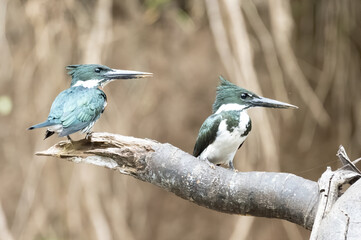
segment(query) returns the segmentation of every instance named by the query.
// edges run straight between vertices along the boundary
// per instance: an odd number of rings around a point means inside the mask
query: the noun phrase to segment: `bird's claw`
[[[230,161],[229,164],[229,169],[230,169],[235,172],[238,172],[237,168],[236,170],[233,164],[233,161]]]
[[[211,162],[206,159],[205,160],[209,167],[213,169],[214,171],[216,169],[216,165],[215,164]]]
[[[92,133],[94,132],[88,132],[85,137],[86,140],[90,141],[91,139]]]
[[[212,163],[208,162],[208,164],[214,171],[216,169],[215,165]]]
[[[67,135],[67,139],[72,143],[70,144],[73,144],[73,140],[71,139],[69,135]]]

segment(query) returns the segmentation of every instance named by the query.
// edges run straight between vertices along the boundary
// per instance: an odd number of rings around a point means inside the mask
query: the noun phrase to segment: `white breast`
[[[211,144],[201,153],[200,158],[202,159],[206,159],[211,162],[216,164],[227,163],[232,161],[239,147],[245,140],[247,136],[241,136],[247,129],[247,125],[250,119],[246,111],[240,111],[240,121],[238,126],[231,132],[227,129],[226,119],[222,120],[218,128],[216,140]]]

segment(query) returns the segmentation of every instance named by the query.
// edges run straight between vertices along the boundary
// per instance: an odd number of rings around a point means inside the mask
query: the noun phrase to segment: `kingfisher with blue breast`
[[[99,118],[104,111],[107,104],[107,98],[104,92],[100,89],[110,82],[117,79],[132,79],[152,76],[152,73],[124,70],[112,69],[106,66],[97,64],[85,64],[81,65],[70,65],[66,67],[68,73],[72,78],[70,88],[63,91],[56,97],[51,107],[47,120],[39,124],[30,127],[29,130],[46,127],[45,139],[51,136],[56,132],[60,138],[66,136],[71,142],[72,140],[69,135],[79,131],[86,133],[86,139],[88,137],[94,124]]]
[[[251,120],[247,112],[248,108],[257,107],[280,108],[298,108],[298,107],[290,104],[259,96],[252,92],[233,84],[220,76],[220,84],[217,89],[216,98],[213,107],[213,114],[209,116],[201,126],[195,145],[193,153],[194,156],[207,161],[213,169],[215,164],[227,164],[230,168],[234,170],[233,160],[237,151],[242,145],[250,132],[252,127]]]

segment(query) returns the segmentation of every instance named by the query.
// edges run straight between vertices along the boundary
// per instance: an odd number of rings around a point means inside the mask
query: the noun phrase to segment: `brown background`
[[[44,130],[26,131],[27,127],[45,120],[53,100],[59,92],[67,88],[70,82],[65,70],[65,65],[83,63],[100,63],[115,68],[154,72],[154,78],[114,82],[105,87],[109,105],[93,130],[110,132],[167,142],[191,153],[199,128],[211,110],[220,73],[235,83],[261,95],[298,105],[298,110],[249,109],[254,128],[235,160],[236,168],[242,171],[279,171],[290,172],[316,181],[327,166],[338,167],[335,155],[339,144],[343,144],[353,160],[361,155],[361,99],[360,94],[361,2],[349,0],[308,1],[270,0],[218,1],[162,0],[95,0],[91,1],[1,0],[0,5],[0,142],[0,239],[308,239],[309,232],[285,221],[222,214],[194,205],[156,187],[105,169],[84,165],[77,165],[56,159],[36,157],[34,152],[46,149],[61,139],[55,137],[42,141]],[[73,137],[79,139],[84,136],[79,134]],[[6,111],[10,101],[12,108]]]

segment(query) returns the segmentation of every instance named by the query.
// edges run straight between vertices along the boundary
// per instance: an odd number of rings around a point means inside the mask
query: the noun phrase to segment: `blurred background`
[[[45,120],[52,102],[59,92],[69,87],[70,79],[65,70],[66,65],[84,63],[100,63],[115,68],[153,72],[155,78],[113,82],[104,88],[108,98],[107,109],[93,129],[170,143],[191,154],[199,128],[211,111],[219,75],[260,95],[297,105],[299,110],[249,109],[254,128],[236,157],[234,166],[241,171],[280,171],[292,173],[316,181],[328,165],[335,169],[338,165],[335,154],[340,144],[344,145],[351,159],[361,156],[361,80],[361,2],[349,0],[306,1],[276,0],[206,0],[202,1],[180,0],[69,0],[59,1],[37,0],[0,0],[0,127],[0,239],[231,239],[308,239],[309,232],[293,224],[284,221],[223,214],[200,207],[154,186],[103,168],[71,163],[57,159],[33,156],[35,152],[44,150],[63,139],[55,137],[43,141],[44,130],[27,131],[27,127]],[[73,137],[79,139],[85,136],[78,134]]]

